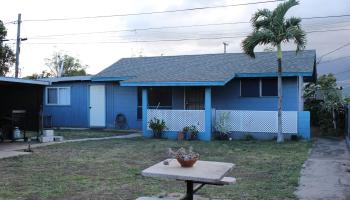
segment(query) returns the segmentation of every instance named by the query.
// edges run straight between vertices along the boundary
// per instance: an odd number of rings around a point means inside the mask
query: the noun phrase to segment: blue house
[[[217,123],[224,115],[229,116],[225,123],[233,138],[241,138],[248,134],[256,138],[267,139],[275,137],[277,130],[277,65],[275,52],[258,52],[254,60],[243,53],[236,53],[151,57],[123,58],[94,76],[52,78],[47,80],[51,84],[45,88],[44,115],[51,116],[53,127],[98,128],[117,128],[116,119],[118,114],[125,115],[128,129],[142,129],[145,136],[150,138],[153,134],[148,126],[148,121],[154,117],[165,120],[168,130],[162,135],[169,138],[176,138],[179,131],[186,126],[195,125],[199,131],[199,140],[211,140]],[[307,140],[310,136],[310,114],[303,107],[303,86],[305,82],[314,81],[316,77],[316,52],[312,50],[306,50],[297,54],[293,51],[283,52],[283,131],[287,137],[291,135],[299,135]]]

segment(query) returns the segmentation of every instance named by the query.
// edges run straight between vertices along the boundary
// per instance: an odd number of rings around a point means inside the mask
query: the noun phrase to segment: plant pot
[[[191,134],[189,140],[197,140],[197,135],[195,135]]]
[[[152,132],[154,133],[154,138],[160,139],[161,137],[161,132],[157,131]]]
[[[178,133],[178,140],[184,140],[185,138],[185,133],[181,131]]]
[[[184,168],[192,167],[193,167],[193,166],[199,158],[198,157],[190,160],[184,160],[180,158],[176,158],[179,163],[180,163],[181,167],[186,167]]]

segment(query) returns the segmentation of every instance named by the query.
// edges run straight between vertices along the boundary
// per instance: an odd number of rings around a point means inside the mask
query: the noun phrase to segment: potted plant
[[[178,132],[178,140],[184,140],[185,138],[186,132],[185,132],[182,130]]]
[[[167,129],[167,127],[164,120],[162,118],[162,120],[155,118],[154,118],[149,121],[149,126],[152,130],[154,134],[154,137],[157,138],[161,138],[162,134],[163,131]]]
[[[183,140],[187,138],[186,136],[188,133],[188,131],[189,127],[187,126],[185,126],[182,130],[178,132],[178,140]]]
[[[190,126],[188,128],[188,133],[190,134],[189,139],[192,140],[196,140],[198,136],[199,131],[198,130],[196,126],[194,125]]]
[[[192,167],[196,162],[199,158],[199,154],[194,152],[192,147],[191,146],[187,152],[186,149],[181,147],[181,148],[175,151],[173,151],[170,147],[169,150],[169,155],[174,158],[179,162],[182,167]]]

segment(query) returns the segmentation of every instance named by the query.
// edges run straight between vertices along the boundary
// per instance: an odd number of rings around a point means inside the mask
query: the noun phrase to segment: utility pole
[[[224,53],[226,53],[227,47],[229,44],[225,42],[223,42],[224,48]]]
[[[18,14],[17,27],[17,33],[16,50],[16,55],[15,72],[15,78],[18,78],[19,65],[19,61],[20,47],[21,40],[20,36],[21,20],[21,13]]]

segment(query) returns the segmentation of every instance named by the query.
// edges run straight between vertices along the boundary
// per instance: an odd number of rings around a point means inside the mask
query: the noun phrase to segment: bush
[[[152,130],[154,134],[154,137],[157,138],[161,138],[162,134],[163,131],[167,129],[167,127],[164,120],[156,119],[158,118],[154,118],[149,121],[149,126]]]
[[[190,125],[192,126],[187,126],[183,128],[183,132],[187,134],[189,134],[189,139],[192,140],[196,140],[198,136],[199,131],[198,130],[196,126],[194,125]]]

